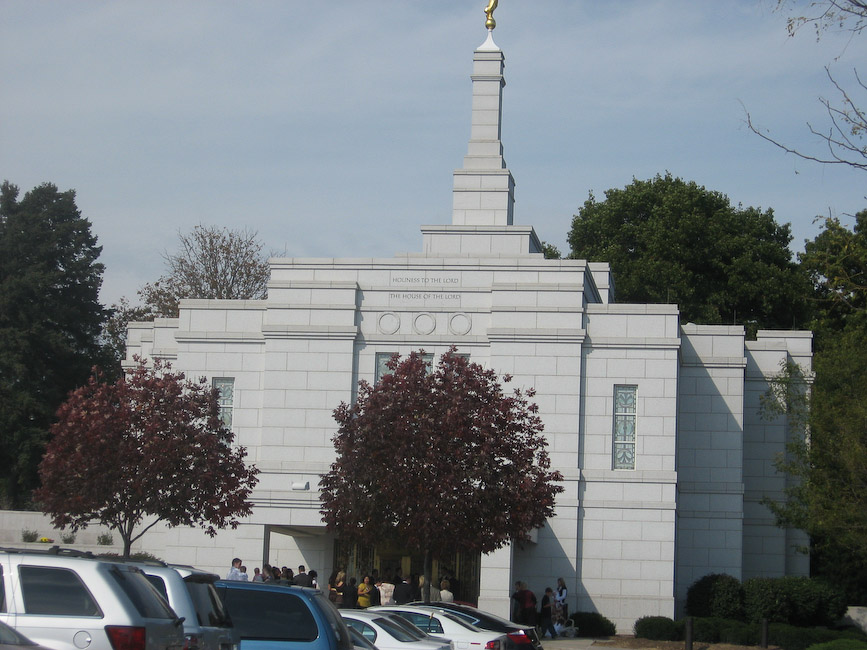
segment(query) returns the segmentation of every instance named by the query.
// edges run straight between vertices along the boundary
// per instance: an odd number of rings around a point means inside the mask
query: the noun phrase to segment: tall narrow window
[[[224,424],[228,427],[232,427],[234,391],[234,378],[230,377],[215,377],[212,381],[212,386],[218,390],[218,401],[220,409],[220,416]]]
[[[376,362],[374,383],[378,383],[381,378],[387,374],[391,374],[391,370],[387,366],[387,364],[394,354],[393,352],[378,352],[376,355]]]
[[[631,470],[635,469],[636,404],[636,397],[637,387],[628,385],[616,385],[614,389],[614,425],[613,448],[613,466],[615,470],[622,469]]]

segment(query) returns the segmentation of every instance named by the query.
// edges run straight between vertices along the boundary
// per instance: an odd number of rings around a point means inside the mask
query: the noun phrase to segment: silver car
[[[171,565],[156,561],[130,562],[143,571],[151,583],[168,602],[177,615],[182,618],[185,638],[184,650],[236,650],[239,643],[239,635],[232,625],[214,585],[220,576],[188,566]]]
[[[45,551],[0,549],[0,577],[2,581],[0,592],[0,619],[32,640],[53,650],[110,650],[121,647],[131,650],[181,650],[184,642],[183,623],[137,567],[79,552],[53,547]]]

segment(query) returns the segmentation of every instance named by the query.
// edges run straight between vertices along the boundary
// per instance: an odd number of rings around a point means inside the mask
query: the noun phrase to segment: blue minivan
[[[214,584],[224,604],[232,624],[240,635],[240,650],[353,650],[353,644],[349,631],[334,605],[318,589],[287,586],[269,583],[221,580]]]

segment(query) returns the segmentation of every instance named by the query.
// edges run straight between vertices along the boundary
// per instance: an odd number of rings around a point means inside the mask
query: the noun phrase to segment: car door
[[[71,649],[90,646],[93,641],[97,642],[95,647],[99,647],[106,638],[102,611],[81,578],[74,570],[62,567],[19,565],[18,570],[20,604],[16,603],[16,616],[13,624],[17,630],[35,642],[54,648],[67,648]]]

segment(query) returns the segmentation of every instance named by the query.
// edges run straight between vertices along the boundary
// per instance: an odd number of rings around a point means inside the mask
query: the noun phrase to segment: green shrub
[[[778,623],[769,624],[768,640],[770,645],[779,645],[785,650],[803,650],[812,645],[823,643],[846,637],[844,633],[824,628],[817,628],[801,627]]]
[[[720,643],[723,632],[729,628],[736,625],[743,625],[739,622],[731,619],[727,619],[716,617],[703,617],[699,618],[693,618],[693,640],[706,643]]]
[[[165,562],[162,559],[148,552],[143,551],[131,552],[129,559],[136,561],[146,561]],[[121,554],[112,552],[105,553],[99,553],[97,557],[113,559],[114,558],[122,558]]]
[[[867,650],[867,639],[863,640],[847,638],[841,638],[836,640],[815,644],[808,647],[808,650]]]
[[[26,529],[22,529],[22,541],[30,543],[36,542],[39,536],[38,532],[34,530]]]
[[[744,620],[744,591],[743,587],[738,579],[726,574],[708,574],[692,584],[688,590],[685,608],[687,614],[696,617],[713,617],[740,620]]]
[[[816,626],[833,626],[846,610],[845,596],[840,589],[821,581],[803,577],[789,576],[777,578],[753,578],[744,583],[746,609],[752,622],[760,622],[762,618],[766,618],[771,622],[786,623],[803,627]]]
[[[61,541],[65,544],[74,544],[76,540],[76,534],[72,532],[61,532],[60,537]]]
[[[112,534],[109,532],[104,533],[100,533],[97,538],[97,545],[113,545],[114,542]]]
[[[736,645],[759,645],[761,638],[761,631],[759,625],[746,623],[739,621],[729,621],[730,624],[724,627],[720,631],[720,642]]]
[[[636,637],[654,640],[668,640],[675,641],[681,639],[679,626],[672,619],[661,616],[646,616],[638,619],[634,625],[634,633]]]
[[[779,579],[784,583],[784,590],[791,603],[792,617],[789,624],[812,626],[833,626],[846,612],[846,602],[844,592],[838,588],[820,580],[793,576]]]
[[[578,631],[577,636],[582,637],[599,637],[612,636],[616,634],[616,627],[614,623],[599,613],[593,612],[575,612],[571,617]]]

